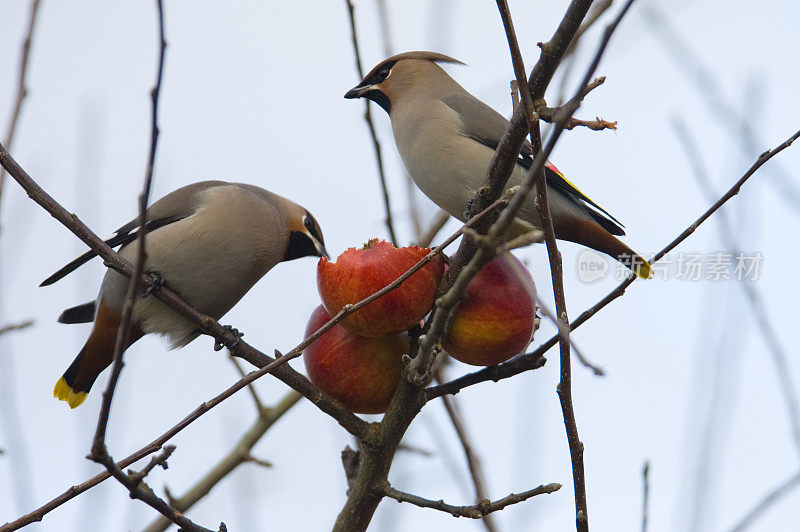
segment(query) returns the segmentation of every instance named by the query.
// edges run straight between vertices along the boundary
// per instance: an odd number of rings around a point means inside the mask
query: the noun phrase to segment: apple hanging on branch
[[[333,262],[324,257],[318,262],[317,275],[318,289],[324,306],[330,315],[335,315],[347,304],[354,304],[389,285],[429,253],[430,249],[413,246],[398,248],[383,240],[372,239],[360,249],[350,248],[344,252]],[[360,335],[374,337],[406,331],[416,325],[431,311],[436,295],[437,287],[444,271],[444,262],[440,257],[436,257],[406,280],[397,288],[344,319],[341,323],[347,329]]]
[[[482,366],[495,365],[506,361],[523,351],[531,341],[535,327],[536,311],[534,282],[526,266],[510,253],[503,253],[485,264],[468,285],[464,299],[459,303],[453,318],[452,326],[444,342],[444,348],[450,356],[467,364]]]
[[[401,374],[403,354],[408,354],[409,340],[406,333],[380,337],[366,337],[355,334],[337,324],[304,350],[303,356],[308,377],[319,388],[342,403],[355,413],[368,414],[379,414],[384,412],[388,406]],[[321,304],[312,313],[307,326],[305,336],[309,336],[330,320],[330,316]]]

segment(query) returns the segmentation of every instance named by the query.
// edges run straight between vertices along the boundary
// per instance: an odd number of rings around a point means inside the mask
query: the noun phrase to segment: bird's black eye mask
[[[358,87],[362,87],[379,84],[386,80],[389,76],[396,62],[397,61],[390,61],[381,65],[370,73],[362,82]]]
[[[317,239],[320,243],[324,244],[323,239],[318,229],[318,225],[313,217],[310,213],[306,213],[306,214],[303,218],[304,225],[311,235]]]
[[[389,114],[391,110],[391,104],[389,98],[384,92],[377,88],[368,88],[386,81],[397,61],[387,61],[374,69],[363,79],[361,83],[349,91],[345,96],[347,98],[363,97],[373,101],[382,107]],[[364,91],[358,90],[363,88]]]

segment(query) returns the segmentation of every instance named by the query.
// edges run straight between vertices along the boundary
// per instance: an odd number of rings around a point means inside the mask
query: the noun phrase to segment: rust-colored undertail
[[[54,390],[55,397],[68,403],[70,407],[74,409],[82,403],[94,382],[101,372],[112,363],[118,328],[121,320],[121,315],[101,301],[98,308],[93,329],[86,343],[70,366],[56,384]],[[132,324],[128,341],[124,346],[123,351],[144,335],[136,325]]]
[[[617,238],[593,221],[581,219],[573,219],[567,224],[558,224],[555,229],[556,237],[560,239],[578,243],[611,256],[633,271],[642,279],[648,279],[652,277],[652,267],[648,262]]]

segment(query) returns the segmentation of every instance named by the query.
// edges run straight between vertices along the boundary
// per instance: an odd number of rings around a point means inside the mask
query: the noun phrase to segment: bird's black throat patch
[[[320,256],[313,241],[305,232],[299,231],[291,231],[287,248],[283,260],[288,261],[307,256]]]

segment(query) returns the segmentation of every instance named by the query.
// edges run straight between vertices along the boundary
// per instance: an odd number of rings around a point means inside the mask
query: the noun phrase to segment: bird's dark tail
[[[121,316],[117,311],[112,310],[101,302],[97,314],[94,327],[86,343],[70,366],[56,384],[53,392],[55,397],[68,403],[70,407],[74,409],[84,401],[91,387],[98,376],[112,362],[117,333]],[[136,325],[132,325],[127,343],[124,347],[123,351],[144,335]]]
[[[556,238],[577,243],[609,255],[633,271],[638,276],[643,279],[650,279],[653,274],[652,266],[642,257],[621,241],[592,220],[586,219],[573,219],[567,224],[560,224],[556,226]]]

